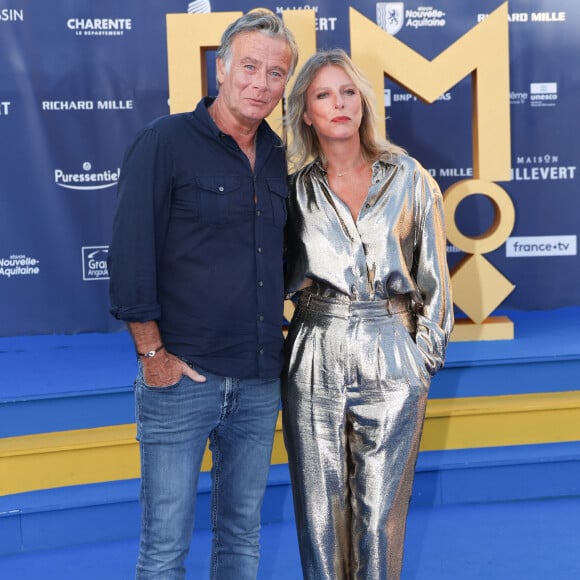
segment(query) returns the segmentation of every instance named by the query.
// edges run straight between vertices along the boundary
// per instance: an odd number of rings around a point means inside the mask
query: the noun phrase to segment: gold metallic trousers
[[[290,469],[298,537],[304,578],[310,580],[398,580],[401,572],[406,521],[430,381],[421,353],[414,341],[415,324],[406,299],[358,302],[316,296],[306,291],[301,294],[286,340],[287,360],[283,378],[283,424]]]

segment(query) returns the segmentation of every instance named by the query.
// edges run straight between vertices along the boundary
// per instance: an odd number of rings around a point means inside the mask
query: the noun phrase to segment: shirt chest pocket
[[[239,178],[216,176],[198,176],[187,187],[182,189],[176,197],[173,209],[174,217],[188,219],[208,225],[223,225],[235,220],[241,201],[241,188]]]

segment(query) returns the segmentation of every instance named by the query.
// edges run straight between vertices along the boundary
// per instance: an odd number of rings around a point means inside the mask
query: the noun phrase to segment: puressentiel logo
[[[84,162],[82,166],[82,172],[66,172],[61,169],[55,169],[54,174],[54,182],[59,186],[68,189],[83,191],[104,189],[115,186],[118,181],[120,173],[120,168],[94,172],[90,162]]]
[[[510,237],[506,242],[506,257],[510,258],[531,257],[577,256],[577,235],[561,235],[559,236],[530,236]]]
[[[0,258],[0,276],[7,278],[26,276],[34,276],[40,274],[40,263],[38,259],[21,254],[12,254],[7,258]]]
[[[82,247],[82,256],[83,278],[84,281],[100,280],[105,280],[109,279],[109,275],[107,265],[107,259],[109,248],[108,246],[89,246],[87,247]]]
[[[545,83],[530,83],[530,102],[531,106],[555,106],[558,99],[558,82],[547,82]]]

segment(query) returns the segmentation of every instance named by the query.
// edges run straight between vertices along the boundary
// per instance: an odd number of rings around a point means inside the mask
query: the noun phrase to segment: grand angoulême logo
[[[84,246],[82,249],[83,281],[101,280],[105,280],[109,279],[107,260],[109,246]]]

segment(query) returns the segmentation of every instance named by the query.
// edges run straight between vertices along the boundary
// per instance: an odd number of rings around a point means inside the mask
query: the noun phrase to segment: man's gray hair
[[[290,70],[288,72],[288,77],[290,77],[294,71],[298,60],[298,46],[291,31],[285,26],[282,20],[269,10],[263,9],[255,9],[245,14],[228,26],[222,36],[220,46],[217,51],[216,57],[222,60],[228,70],[230,65],[232,44],[235,37],[240,34],[258,31],[268,35],[274,38],[279,38],[286,42],[291,52],[292,57]]]

